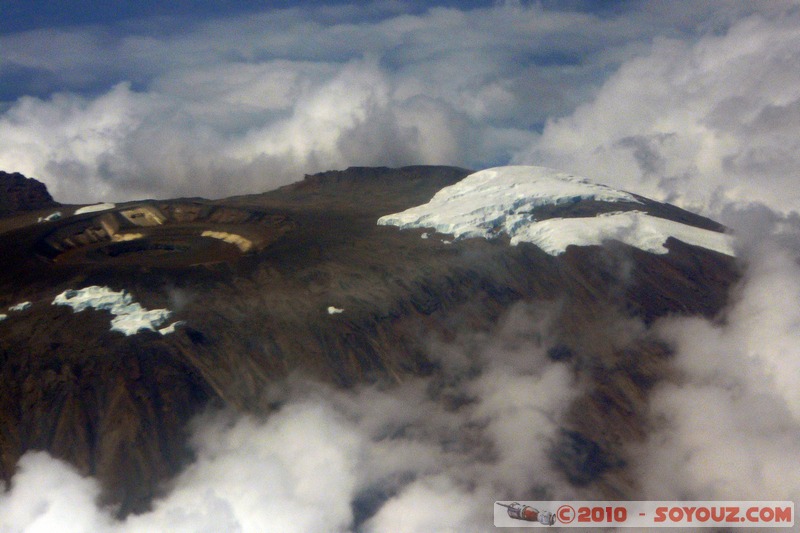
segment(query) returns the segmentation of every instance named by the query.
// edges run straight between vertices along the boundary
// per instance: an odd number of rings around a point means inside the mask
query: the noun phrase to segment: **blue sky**
[[[0,33],[10,33],[36,29],[75,26],[91,24],[117,24],[127,21],[158,16],[162,17],[167,16],[198,20],[214,17],[258,11],[266,5],[279,8],[290,6],[297,3],[285,1],[263,2],[249,0],[235,1],[195,1],[161,2],[153,0],[129,1],[53,0],[8,0],[2,4],[3,17],[0,23]]]
[[[258,12],[273,9],[345,5],[354,3],[348,0],[323,1],[315,0],[197,0],[173,2],[163,2],[155,0],[126,1],[56,0],[7,0],[3,5],[3,18],[0,22],[0,32],[4,33],[30,30],[45,27],[59,27],[90,24],[110,24],[156,16],[166,16],[186,18],[196,20]],[[618,12],[630,8],[634,2],[629,1],[575,0],[546,0],[538,3],[550,9],[594,11],[600,13]],[[416,14],[432,7],[446,7],[464,9],[487,7],[497,4],[497,0],[443,0],[437,1],[410,0],[383,3],[387,6],[395,5],[394,9]]]
[[[170,17],[195,21],[260,12],[267,10],[345,5],[355,3],[347,0],[326,1],[310,0],[219,0],[215,1],[199,0],[168,2],[153,0],[128,1],[54,0],[8,0],[3,3],[0,24],[0,34],[44,28],[76,26],[91,24],[113,25],[153,17]],[[395,9],[417,14],[433,6],[466,9],[490,6],[495,3],[491,0],[473,0],[417,1],[395,2]],[[569,9],[607,10],[609,6],[622,6],[627,2],[604,2],[580,1],[544,2],[552,8]]]

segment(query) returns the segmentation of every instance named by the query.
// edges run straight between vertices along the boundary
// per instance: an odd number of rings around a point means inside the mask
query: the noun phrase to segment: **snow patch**
[[[29,301],[25,301],[9,307],[9,311],[17,312],[19,311],[23,311],[31,307],[32,305],[33,304]]]
[[[340,314],[344,312],[344,309],[335,307],[330,305],[327,309],[327,311],[329,315]]]
[[[731,236],[652,216],[639,211],[617,212],[586,218],[555,218],[538,221],[535,217],[535,208],[549,205],[558,205],[586,200],[641,203],[631,194],[551,169],[528,166],[509,166],[489,169],[472,174],[460,182],[441,190],[426,204],[379,218],[378,225],[393,225],[402,228],[434,228],[438,233],[452,234],[456,240],[475,237],[491,239],[504,234],[510,236],[512,246],[522,242],[533,243],[552,255],[562,254],[570,244],[582,246],[602,244],[604,240],[615,239],[649,252],[661,254],[669,252],[664,245],[669,237],[728,255],[734,255]]]
[[[254,247],[252,241],[240,235],[226,232],[206,230],[201,233],[201,237],[206,237],[218,239],[228,243],[236,245],[244,254]]]
[[[74,215],[77,215],[102,211],[104,211],[116,207],[115,203],[101,203],[97,204],[91,205],[78,208],[74,213]]]
[[[59,220],[62,216],[61,212],[59,211],[60,212],[55,212],[45,217],[39,217],[37,221],[37,222],[41,223],[42,222],[49,222]]]
[[[165,335],[170,334],[175,332],[175,328],[178,326],[184,325],[186,321],[177,321],[170,324],[170,325],[163,328],[158,329],[158,331],[161,335]]]
[[[520,226],[511,236],[511,244],[515,245],[521,242],[533,243],[551,255],[558,255],[564,252],[569,245],[585,246],[600,245],[606,240],[616,240],[645,251],[657,254],[669,253],[664,243],[669,237],[673,237],[685,243],[701,247],[731,256],[735,255],[731,237],[723,233],[698,228],[677,222],[652,216],[638,211],[603,214],[589,218],[563,218],[549,219]]]
[[[120,233],[116,233],[111,236],[111,240],[114,242],[125,242],[134,240],[139,239],[144,237],[144,234],[140,233],[126,233],[124,234]]]
[[[147,310],[138,303],[133,301],[131,295],[124,290],[120,291],[114,291],[107,287],[91,286],[80,290],[70,289],[58,295],[53,301],[53,305],[67,305],[73,308],[73,312],[80,312],[88,309],[107,310],[116,316],[111,320],[111,330],[121,332],[127,336],[135,334],[142,330],[156,331],[173,313],[166,309]],[[162,334],[173,333],[175,327],[167,327]]]
[[[9,317],[5,314],[0,314],[0,322],[1,322],[7,319]]]

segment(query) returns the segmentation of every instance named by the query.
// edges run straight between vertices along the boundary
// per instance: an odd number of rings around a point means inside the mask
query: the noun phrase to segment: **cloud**
[[[101,97],[92,101],[73,95],[56,95],[48,102],[26,97],[0,118],[0,127],[3,144],[2,153],[4,159],[11,158],[14,165],[24,168],[39,168],[40,172],[52,172],[64,178],[60,181],[49,183],[56,196],[64,196],[71,187],[77,188],[81,194],[96,188],[102,197],[108,197],[111,190],[110,184],[104,183],[97,168],[114,148],[125,141],[127,135],[135,129],[140,120],[133,111],[151,106],[149,101],[132,93],[127,85],[120,85]]]
[[[405,488],[402,493],[384,505],[363,530],[372,533],[395,531],[404,533],[449,532],[474,532],[485,531],[493,526],[485,521],[487,502],[495,501],[490,492],[482,491],[478,494],[471,493],[454,485],[449,479],[442,477],[434,477],[416,482]]]
[[[49,531],[82,532],[107,530],[112,523],[108,515],[96,507],[95,502],[100,492],[99,484],[92,480],[81,476],[70,466],[49,456],[43,452],[29,452],[19,460],[17,473],[12,482],[11,490],[0,496],[0,531],[7,532],[25,531],[33,533]]]
[[[380,2],[366,5],[310,6],[192,19],[182,15],[62,28],[43,28],[0,36],[4,57],[0,72],[5,86],[0,115],[0,167],[42,179],[60,201],[84,202],[184,195],[222,196],[267,190],[302,178],[302,174],[354,165],[451,164],[475,168],[502,164],[534,142],[547,117],[562,116],[593,95],[599,83],[620,64],[648,49],[647,42],[657,34],[690,35],[707,25],[725,28],[750,8],[727,5],[716,10],[693,8],[699,22],[644,6],[612,14],[550,9],[514,2],[465,9]],[[775,157],[756,152],[728,164],[747,169]]]
[[[350,503],[355,489],[361,450],[364,444],[358,430],[325,404],[300,402],[285,407],[262,423],[246,417],[232,419],[224,414],[203,424],[193,443],[199,458],[175,480],[175,487],[166,498],[156,503],[152,512],[130,517],[119,528],[129,531],[157,530],[184,531],[346,531],[352,520]]]
[[[798,500],[800,494],[800,470],[795,459],[800,451],[800,396],[797,386],[800,381],[800,314],[796,303],[800,300],[800,269],[793,255],[768,240],[752,256],[744,279],[734,297],[736,302],[718,323],[692,318],[666,320],[658,326],[662,337],[674,346],[677,377],[659,384],[649,400],[655,430],[649,436],[639,466],[647,496],[654,499],[709,499]]]
[[[213,419],[204,421],[193,442],[199,458],[177,478],[168,497],[156,502],[151,512],[129,517],[123,522],[112,520],[112,509],[99,509],[94,502],[100,490],[92,479],[81,477],[68,466],[40,452],[30,452],[22,458],[10,492],[0,496],[0,531],[57,531],[95,532],[158,531],[264,531],[346,531],[352,520],[350,504],[358,471],[361,435],[337,413],[322,403],[308,404],[300,402],[286,407],[265,422],[220,413]]]
[[[567,116],[549,120],[538,140],[514,158],[520,162],[534,162],[583,174],[638,193],[716,214],[730,203],[761,202],[786,213],[797,208],[799,197],[795,186],[800,140],[796,132],[800,129],[800,57],[796,44],[800,35],[799,12],[791,7],[780,16],[753,15],[736,22],[729,30],[690,41],[665,38],[656,39],[650,52],[625,62],[602,86],[594,98]]]
[[[44,100],[28,97],[20,100],[0,118],[0,165],[40,177],[61,201],[88,202],[100,199],[127,199],[145,196],[203,195],[218,197],[237,193],[265,191],[298,179],[302,174],[353,165],[399,165],[417,163],[458,163],[466,149],[465,139],[474,128],[446,103],[414,97],[402,102],[392,102],[388,76],[372,61],[355,61],[334,72],[324,68],[295,69],[287,75],[281,62],[238,74],[255,77],[258,85],[220,87],[213,95],[203,94],[204,88],[196,90],[195,100],[181,100],[167,93],[138,93],[124,82],[94,100],[67,94]],[[465,126],[461,132],[448,130],[460,121]],[[197,74],[181,81],[190,85]]]

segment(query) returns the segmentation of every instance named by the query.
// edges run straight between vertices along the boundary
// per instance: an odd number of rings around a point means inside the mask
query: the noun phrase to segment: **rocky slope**
[[[635,317],[647,322],[671,313],[712,316],[720,310],[737,275],[731,256],[668,238],[664,254],[651,253],[619,242],[569,247],[558,256],[526,241],[511,247],[509,237],[457,239],[421,227],[408,229],[376,224],[379,218],[426,203],[442,188],[461,182],[471,171],[448,167],[407,167],[399,169],[355,168],[307,176],[303,181],[268,193],[213,201],[189,199],[127,203],[73,216],[69,209],[60,220],[29,224],[0,234],[0,312],[7,315],[0,329],[0,476],[9,481],[18,458],[28,449],[44,449],[102,480],[106,501],[120,504],[120,515],[146,508],[161,485],[190,459],[186,444],[186,423],[210,403],[263,413],[274,407],[269,387],[298,371],[346,388],[365,381],[395,383],[410,375],[436,375],[439,369],[424,340],[429,337],[452,338],[459,330],[488,331],[515,302],[559,302],[560,316],[549,354],[568,363],[593,386],[571,409],[574,414],[552,459],[576,485],[594,485],[599,495],[624,498],[634,489],[623,473],[620,443],[640,438],[646,392],[664,371],[668,351],[656,342],[619,343],[607,325],[618,317]],[[634,195],[627,204],[585,199],[540,207],[539,219],[572,218],[632,209],[706,230],[721,230],[714,221]],[[127,292],[130,301],[76,312],[67,305],[52,305],[56,297],[77,298],[70,291],[96,286]],[[144,320],[145,328],[130,336],[110,327],[117,318]],[[168,309],[168,322],[145,322],[148,310]],[[176,322],[173,331],[158,330]]]
[[[53,199],[44,184],[34,179],[26,177],[18,173],[9,173],[0,171],[0,217],[6,217],[16,213],[54,207],[58,205]]]

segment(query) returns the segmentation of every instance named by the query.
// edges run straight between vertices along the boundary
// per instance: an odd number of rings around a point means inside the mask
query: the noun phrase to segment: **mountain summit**
[[[49,199],[36,220],[20,213],[0,222],[0,442],[0,476],[10,482],[19,458],[28,450],[45,450],[101,480],[105,502],[118,504],[120,516],[146,509],[167,481],[192,460],[187,440],[189,420],[211,405],[264,415],[281,406],[269,391],[292,375],[302,374],[344,389],[368,382],[390,388],[414,376],[441,376],[442,360],[432,353],[430,339],[448,341],[464,330],[491,332],[512,307],[521,303],[550,303],[557,309],[556,325],[546,343],[549,357],[564,362],[592,385],[570,408],[570,420],[550,458],[571,482],[610,499],[630,497],[635,489],[621,472],[626,461],[620,444],[642,437],[643,396],[663,371],[668,350],[656,342],[620,347],[607,325],[613,317],[649,322],[670,314],[713,316],[724,306],[728,289],[737,278],[731,243],[720,224],[678,208],[549,169],[537,167],[502,167],[475,172],[453,167],[414,166],[395,169],[358,167],[307,176],[303,181],[266,193],[219,200],[175,199],[58,208],[60,217],[51,217]],[[446,397],[445,385],[432,396],[457,410],[469,400]]]
[[[645,251],[661,254],[668,251],[666,241],[671,238],[729,255],[734,255],[730,239],[719,227],[698,219],[674,220],[656,204],[646,199],[547,168],[526,166],[490,168],[471,175],[458,183],[440,190],[428,203],[379,219],[378,224],[398,226],[402,228],[432,228],[441,233],[454,235],[458,239],[473,237],[492,238],[501,234],[509,237],[512,245],[528,242],[553,255],[563,254],[568,246],[600,245],[606,240],[616,240]],[[580,209],[571,209],[579,203]]]

